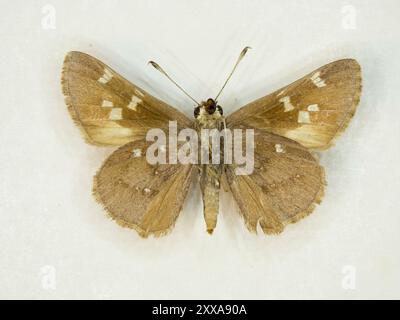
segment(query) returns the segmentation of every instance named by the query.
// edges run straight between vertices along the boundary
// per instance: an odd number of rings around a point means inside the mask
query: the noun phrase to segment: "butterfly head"
[[[202,101],[201,104],[196,107],[194,111],[194,116],[196,119],[200,117],[207,117],[218,118],[222,116],[223,115],[223,111],[221,106],[217,105],[217,103],[214,99],[210,98],[206,100],[208,101]]]

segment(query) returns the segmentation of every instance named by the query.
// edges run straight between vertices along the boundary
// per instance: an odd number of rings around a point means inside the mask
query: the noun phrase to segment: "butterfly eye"
[[[222,107],[218,105],[217,107],[217,111],[221,114],[219,115],[223,115],[223,111]]]
[[[197,106],[194,110],[194,117],[197,118],[199,116],[200,112],[200,106]]]

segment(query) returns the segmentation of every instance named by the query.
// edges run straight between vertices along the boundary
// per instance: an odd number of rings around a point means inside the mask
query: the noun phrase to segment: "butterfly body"
[[[112,219],[123,226],[135,229],[142,237],[164,235],[172,229],[178,217],[194,177],[199,176],[207,230],[210,234],[215,229],[219,207],[219,193],[222,182],[226,180],[247,228],[255,233],[259,225],[265,234],[276,234],[282,232],[287,224],[296,222],[311,213],[323,197],[325,183],[324,170],[310,151],[328,149],[337,136],[343,132],[356,111],[361,92],[361,72],[359,64],[353,59],[338,60],[321,67],[289,85],[250,103],[225,117],[220,106],[212,98],[198,105],[194,111],[195,119],[191,120],[184,114],[131,83],[99,60],[82,52],[69,52],[65,58],[62,76],[62,87],[70,115],[83,134],[86,142],[98,146],[118,146],[117,150],[108,157],[94,177],[93,194]],[[201,135],[202,129],[254,130],[254,170],[246,175],[238,175],[235,164],[225,164],[221,153],[222,161],[216,164],[212,163],[212,150],[209,150],[209,163],[187,164],[172,162],[154,164],[148,161],[147,152],[152,144],[147,138],[149,131],[155,128],[166,132],[171,121],[176,122],[178,129],[193,128]],[[243,146],[247,143],[247,135],[242,135]]]
[[[199,180],[202,193],[203,203],[203,211],[206,224],[207,232],[211,234],[216,226],[219,209],[219,197],[221,176],[223,171],[223,161],[221,161],[217,164],[213,164],[212,161],[213,156],[212,141],[209,141],[207,144],[201,143],[202,146],[206,145],[208,149],[208,159],[210,164],[202,164],[198,165],[199,171]],[[224,120],[222,108],[210,97],[207,101],[203,101],[200,106],[196,107],[194,112],[195,118],[195,127],[198,132],[198,137],[202,135],[201,130],[206,129],[211,130],[215,129],[221,131],[224,127]],[[223,152],[220,152],[220,156],[223,160]]]

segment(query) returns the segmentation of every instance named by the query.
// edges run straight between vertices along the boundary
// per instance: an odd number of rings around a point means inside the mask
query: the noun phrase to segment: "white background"
[[[400,79],[400,1],[361,1],[236,1],[21,1],[1,0],[0,105],[0,298],[251,298],[400,298],[400,207],[399,97]],[[102,149],[85,144],[66,110],[60,88],[60,73],[64,56],[69,50],[80,50],[96,56],[136,84],[188,114],[192,114],[192,103],[146,63],[151,59],[156,60],[197,99],[203,99],[216,94],[240,51],[246,44],[252,47],[220,100],[227,113],[296,79],[326,63],[344,57],[354,57],[362,64],[364,81],[362,101],[350,127],[333,148],[320,155],[327,172],[328,188],[323,202],[311,216],[288,228],[279,236],[252,235],[246,230],[230,195],[224,194],[217,229],[212,237],[205,232],[199,189],[195,185],[172,234],[163,238],[141,239],[134,231],[121,228],[107,218],[91,194],[92,176],[113,149]],[[53,7],[55,11],[55,30],[49,19]]]

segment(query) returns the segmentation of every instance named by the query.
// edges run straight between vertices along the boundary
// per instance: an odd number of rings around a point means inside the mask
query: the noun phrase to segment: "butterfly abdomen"
[[[221,171],[222,165],[201,165],[200,182],[200,186],[202,191],[204,211],[204,216],[208,233],[212,234],[212,233],[216,226],[217,221],[217,217],[219,210],[219,197],[220,181],[222,170]]]
[[[199,164],[200,174],[200,185],[203,199],[204,215],[208,234],[209,232],[211,235],[216,226],[219,209],[219,196],[220,182],[222,171],[223,155],[220,155],[220,161],[218,164],[214,164],[213,159],[213,146],[212,148],[213,139],[208,136],[204,138],[209,141],[209,145],[202,145],[201,148],[207,148],[209,153],[208,155],[210,164]],[[211,112],[207,111],[206,105],[199,108],[199,112],[196,118],[196,126],[200,136],[203,138],[201,131],[204,129],[220,131],[223,127],[223,120],[222,111],[217,110],[217,108]],[[219,150],[223,150],[223,144],[221,145]]]

